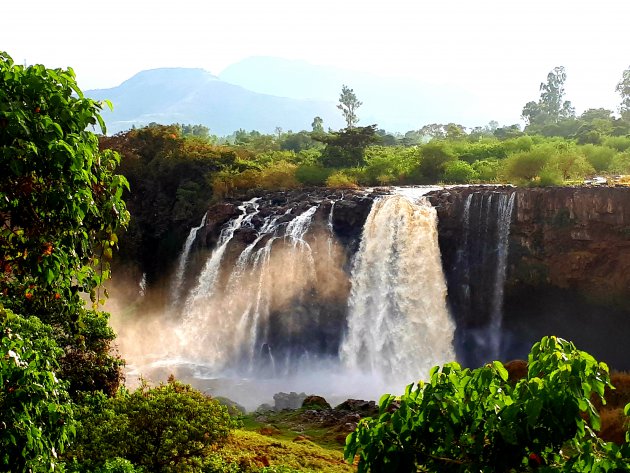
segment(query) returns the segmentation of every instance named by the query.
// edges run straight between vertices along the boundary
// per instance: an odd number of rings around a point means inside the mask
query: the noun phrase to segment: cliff
[[[526,344],[535,341],[540,335],[555,333],[575,341],[579,346],[592,351],[616,366],[624,369],[630,367],[624,352],[625,340],[630,328],[630,189],[601,187],[559,188],[535,188],[531,189],[480,186],[447,189],[433,193],[430,198],[438,210],[440,244],[445,271],[449,285],[449,299],[455,299],[461,288],[461,278],[457,279],[458,252],[462,252],[464,233],[462,226],[467,202],[472,194],[486,197],[515,194],[510,226],[503,308],[503,331],[504,343],[502,354],[505,358],[519,355]],[[481,309],[471,312],[455,307],[454,315],[463,333],[487,326],[488,322]],[[477,209],[469,209],[471,217],[478,216]],[[460,340],[467,339],[460,332]]]

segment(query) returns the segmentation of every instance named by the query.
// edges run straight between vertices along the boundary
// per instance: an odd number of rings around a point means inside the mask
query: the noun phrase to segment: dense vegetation
[[[462,369],[456,362],[433,368],[426,383],[409,385],[403,396],[384,395],[380,403],[379,419],[365,419],[347,439],[346,456],[351,459],[360,454],[359,472],[410,472],[414,471],[443,472],[510,472],[531,470],[577,472],[630,471],[630,433],[626,433],[625,442],[621,447],[601,440],[596,434],[600,429],[600,416],[592,401],[603,400],[605,388],[610,386],[608,367],[569,342],[553,337],[545,337],[534,345],[529,355],[527,375],[520,380],[512,379],[503,364],[496,362],[474,370]],[[627,415],[630,410],[629,403],[625,409]]]
[[[609,110],[589,110],[577,119],[562,96],[563,70],[555,69],[542,87],[540,101],[526,104],[527,128],[490,126],[466,132],[459,124],[429,125],[398,137],[372,126],[357,126],[360,102],[349,87],[343,87],[339,105],[348,126],[340,131],[325,131],[321,119],[315,117],[312,130],[268,135],[240,130],[221,140],[200,125],[157,125],[98,139],[91,129],[106,130],[99,114],[105,104],[84,97],[71,70],[16,65],[8,55],[1,53],[0,66],[0,472],[179,472],[349,470],[335,455],[260,439],[253,434],[231,433],[239,425],[219,402],[173,379],[154,388],[144,384],[132,393],[121,387],[123,362],[110,349],[115,336],[108,324],[108,314],[98,309],[108,295],[102,284],[110,278],[109,264],[121,239],[122,255],[150,269],[149,276],[155,278],[181,247],[182,234],[202,214],[208,201],[255,189],[277,189],[325,185],[333,187],[444,182],[512,182],[530,185],[576,182],[593,173],[630,173],[630,148],[628,104],[630,78],[625,74],[617,89],[622,95],[621,118],[614,118]],[[541,467],[550,471],[625,471],[629,446],[606,443],[596,437],[600,418],[590,395],[602,396],[609,383],[607,368],[566,342],[547,337],[531,350],[528,377],[512,383],[500,362],[470,372],[454,364],[432,370],[429,381],[397,398],[385,396],[378,419],[364,421],[347,442],[347,458],[360,454],[359,469],[378,471],[507,471]],[[243,451],[251,448],[271,453],[260,458]],[[312,455],[318,459],[304,462],[303,455]]]

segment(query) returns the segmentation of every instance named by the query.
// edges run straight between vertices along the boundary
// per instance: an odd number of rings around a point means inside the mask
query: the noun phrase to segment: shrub
[[[299,182],[308,186],[321,186],[325,184],[326,180],[330,175],[331,171],[322,167],[322,166],[314,164],[309,164],[305,165],[301,165],[296,169],[295,176]]]
[[[600,428],[599,414],[591,402],[591,396],[603,397],[605,387],[610,385],[607,365],[598,362],[589,354],[579,350],[571,343],[555,337],[545,337],[533,346],[528,358],[528,376],[513,384],[509,381],[507,369],[498,361],[477,369],[463,369],[455,362],[431,369],[428,382],[409,385],[402,396],[383,395],[380,402],[380,415],[378,419],[363,419],[346,441],[345,456],[351,461],[359,453],[359,472],[416,472],[523,471],[530,463],[533,468],[547,464],[545,471],[587,472],[606,471],[628,471],[630,447],[604,443],[593,433]]]
[[[151,388],[145,383],[133,393],[122,391],[115,397],[110,399],[95,397],[85,406],[81,426],[69,457],[81,466],[82,471],[91,471],[104,465],[107,460],[118,457],[130,461],[133,465],[145,468],[152,472],[176,472],[200,464],[209,453],[209,447],[225,440],[230,432],[237,424],[229,415],[226,408],[213,399],[171,378],[168,383]]]
[[[616,153],[615,149],[605,146],[599,146],[591,144],[587,144],[579,148],[589,162],[597,172],[606,171],[610,166]]]
[[[478,178],[478,175],[474,168],[468,163],[463,161],[455,161],[449,162],[445,165],[443,178],[445,182],[450,183],[467,184]]]
[[[357,187],[357,180],[354,178],[342,172],[335,172],[329,176],[326,180],[326,186],[332,188],[353,188]]]
[[[53,471],[58,462],[57,454],[63,452],[70,440],[74,431],[73,411],[70,403],[66,384],[55,377],[58,367],[56,359],[62,353],[52,337],[52,330],[34,317],[24,318],[0,307],[0,470],[13,472],[42,471]]]

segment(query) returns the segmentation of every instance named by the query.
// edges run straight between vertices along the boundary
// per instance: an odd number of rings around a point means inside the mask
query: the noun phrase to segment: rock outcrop
[[[630,368],[623,346],[630,329],[630,188],[591,187],[525,188],[474,186],[463,188],[450,188],[433,193],[430,199],[438,211],[440,243],[446,276],[449,282],[449,298],[459,290],[452,276],[462,245],[465,204],[470,193],[497,194],[515,193],[515,203],[510,228],[508,261],[503,316],[504,359],[522,357],[530,344],[544,334],[557,334],[575,341],[577,345],[619,368]],[[464,331],[484,326],[487,321],[477,319],[474,313],[461,320],[456,313],[460,340]],[[468,348],[460,346],[460,353]]]

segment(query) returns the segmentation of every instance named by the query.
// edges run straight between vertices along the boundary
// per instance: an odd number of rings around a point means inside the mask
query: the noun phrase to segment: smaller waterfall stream
[[[196,227],[193,227],[190,231],[178,260],[176,271],[171,287],[170,303],[173,308],[178,306],[187,265],[191,249],[199,230],[205,225],[207,214],[204,214],[200,224]]]
[[[463,203],[462,216],[462,234],[455,260],[455,265],[451,271],[451,278],[454,282],[451,295],[451,303],[459,320],[466,320],[471,325],[462,329],[464,350],[467,354],[466,364],[476,366],[501,357],[502,349],[503,311],[504,288],[507,272],[510,227],[515,201],[516,193],[488,192],[473,192],[468,195]]]

